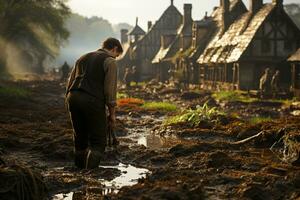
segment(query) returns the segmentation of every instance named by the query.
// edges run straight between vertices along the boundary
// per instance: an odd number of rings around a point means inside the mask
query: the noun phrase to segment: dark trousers
[[[67,104],[74,131],[74,138],[75,152],[83,151],[88,149],[94,150],[100,152],[104,152],[106,144],[106,121],[105,104],[94,97],[82,91],[71,91],[67,97]]]

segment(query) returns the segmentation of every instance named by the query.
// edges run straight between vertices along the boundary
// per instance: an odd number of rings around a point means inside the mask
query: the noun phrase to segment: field
[[[145,84],[125,89],[119,88],[116,133],[121,144],[115,149],[107,151],[98,169],[92,170],[78,170],[73,165],[72,127],[64,103],[64,84],[54,80],[40,80],[36,81],[2,82],[2,88],[12,89],[0,89],[0,156],[7,166],[19,165],[41,175],[42,181],[47,187],[46,193],[49,199],[199,199],[296,199],[300,197],[299,144],[300,117],[291,114],[300,109],[299,102],[290,100],[289,102],[241,98],[234,95],[217,95],[208,91],[197,91],[181,92],[174,88],[152,86]]]

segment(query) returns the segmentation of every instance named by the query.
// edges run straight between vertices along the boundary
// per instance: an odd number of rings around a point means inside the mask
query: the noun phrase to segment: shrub
[[[219,120],[225,116],[225,113],[220,111],[215,107],[209,108],[206,102],[203,106],[199,106],[194,110],[191,109],[184,111],[180,114],[167,119],[164,121],[164,125],[174,125],[182,123],[185,123],[191,126],[198,126],[203,122],[215,123],[219,122]]]

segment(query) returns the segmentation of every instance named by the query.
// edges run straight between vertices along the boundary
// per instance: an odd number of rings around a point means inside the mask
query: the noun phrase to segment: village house
[[[192,41],[192,27],[193,23],[192,14],[192,4],[184,4],[184,11],[183,20],[181,25],[175,33],[171,34],[165,34],[161,36],[161,44],[160,49],[152,61],[156,68],[156,72],[158,75],[158,80],[162,81],[166,81],[176,72],[175,65],[177,61],[175,56],[185,51],[190,48]],[[186,73],[183,70],[180,74]]]
[[[160,18],[152,25],[152,23],[148,21],[148,30],[146,34],[137,24],[132,31],[128,32],[128,30],[121,30],[121,39],[125,50],[118,62],[120,69],[119,75],[122,77],[126,67],[131,67],[136,66],[137,71],[138,75],[140,81],[150,80],[156,76],[155,69],[153,66],[152,61],[155,56],[159,50],[161,45],[160,39],[162,35],[173,35],[176,33],[182,22],[182,15],[174,5],[173,0],[171,0],[171,4],[164,12]]]
[[[287,61],[288,57],[300,47],[300,31],[284,10],[283,5],[283,0],[275,0],[271,3],[264,4],[262,0],[250,0],[249,11],[242,14],[235,20],[231,23],[229,14],[232,1],[226,0],[221,0],[222,6],[222,12],[221,19],[222,25],[218,32],[209,43],[199,58],[198,62],[201,68],[200,76],[203,77],[204,85],[208,85],[247,90],[258,89],[259,84],[259,80],[266,68],[270,68],[273,73],[276,70],[280,70],[280,84],[282,88],[289,89],[291,82],[291,69]]]
[[[204,74],[200,72],[203,70],[197,62],[198,58],[203,52],[210,41],[215,35],[221,29],[224,22],[222,19],[222,14],[224,16],[223,1],[219,1],[221,2],[219,7],[215,7],[211,15],[207,17],[207,12],[202,20],[193,22],[192,31],[192,42],[190,47],[184,51],[176,54],[176,65],[175,70],[178,74],[182,74],[180,79],[189,84],[201,84],[201,80],[204,80]],[[241,0],[231,0],[228,10],[228,15],[229,17],[227,23],[231,23],[235,20],[242,14],[246,12],[247,10],[245,6]]]
[[[292,75],[291,79],[292,83],[291,85],[291,89],[295,96],[300,97],[300,48],[287,60],[291,63],[292,71]]]

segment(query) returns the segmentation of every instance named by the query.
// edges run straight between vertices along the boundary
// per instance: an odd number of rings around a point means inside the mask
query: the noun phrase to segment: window
[[[285,40],[284,43],[284,50],[288,50],[291,51],[293,47],[293,42],[290,40]]]
[[[262,53],[269,53],[271,50],[271,41],[269,40],[263,40],[262,43]]]

